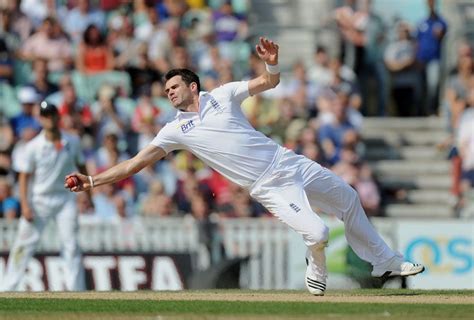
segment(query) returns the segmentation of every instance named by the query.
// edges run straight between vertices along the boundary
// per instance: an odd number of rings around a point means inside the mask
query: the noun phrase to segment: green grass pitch
[[[107,292],[86,293],[82,295],[75,293],[52,293],[48,295],[35,293],[7,294],[0,294],[0,319],[152,319],[162,320],[191,319],[352,319],[450,319],[474,319],[474,291],[469,290],[447,291],[402,290],[386,289],[377,290],[329,291],[324,298],[314,297],[303,291],[266,291],[232,290],[184,291],[180,300],[180,293],[158,292],[135,293]]]

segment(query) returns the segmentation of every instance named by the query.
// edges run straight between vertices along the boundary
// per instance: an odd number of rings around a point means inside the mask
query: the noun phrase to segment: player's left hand
[[[270,65],[274,65],[278,64],[278,55],[279,47],[277,44],[270,40],[266,38],[262,37],[260,37],[260,42],[256,46],[256,51],[260,59]]]

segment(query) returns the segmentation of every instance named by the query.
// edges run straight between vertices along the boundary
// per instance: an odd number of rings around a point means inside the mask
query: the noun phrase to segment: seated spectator
[[[467,99],[467,107],[461,116],[457,138],[457,144],[462,165],[461,188],[461,192],[465,193],[470,189],[474,188],[474,81],[471,81],[470,88]]]
[[[91,5],[89,0],[79,0],[76,2],[76,6],[69,11],[62,22],[63,27],[67,33],[76,44],[80,42],[81,36],[90,25],[94,25],[101,31],[105,30],[105,16],[103,12],[99,10],[95,10]]]
[[[0,151],[7,151],[11,150],[14,144],[15,138],[14,133],[10,124],[0,113],[0,136],[2,137],[0,140]]]
[[[322,46],[317,46],[314,55],[314,60],[311,66],[309,66],[308,73],[308,77],[316,86],[320,86],[324,87],[330,85],[333,78],[333,72],[330,67],[330,58],[326,48]]]
[[[76,198],[78,210],[80,216],[86,216],[90,217],[94,215],[95,214],[94,209],[95,211],[93,203],[90,198],[86,192],[82,192],[77,194],[77,198]]]
[[[62,98],[58,104],[59,113],[61,118],[60,123],[62,129],[66,131],[73,132],[81,136],[85,134],[93,135],[95,121],[91,110],[89,106],[78,98],[74,87],[70,81],[66,79],[61,84],[61,90]]]
[[[229,183],[230,191],[232,195],[229,202],[223,204],[218,207],[219,212],[223,217],[230,218],[247,218],[260,217],[267,213],[266,209],[261,205],[253,200],[252,199],[247,191],[235,184]]]
[[[34,60],[32,65],[33,69],[33,80],[30,84],[36,91],[39,96],[41,100],[43,100],[50,95],[58,91],[59,90],[58,86],[50,81],[48,77],[49,73],[46,60],[38,58]]]
[[[15,136],[17,140],[20,139],[29,140],[33,137],[40,131],[41,127],[36,117],[35,107],[39,103],[41,99],[36,92],[34,88],[30,87],[21,87],[18,93],[18,99],[20,102],[22,110],[20,114],[14,117],[10,120],[10,124],[13,130]]]
[[[104,137],[107,131],[113,131],[118,136],[119,140],[124,141],[125,139],[125,134],[128,130],[130,119],[128,112],[117,103],[118,93],[114,87],[107,85],[103,85],[98,92],[98,100],[91,105],[91,109],[93,114],[93,118],[95,119],[97,124],[96,129],[96,136],[95,136],[97,143],[100,143]]]
[[[132,209],[133,207],[131,198],[125,193],[121,191],[114,185],[108,184],[110,185],[104,185],[94,188],[93,196],[93,200],[95,211],[94,218],[101,220],[108,221],[112,221],[132,215]]]
[[[214,28],[217,41],[221,55],[226,59],[235,60],[235,52],[233,52],[233,47],[228,45],[237,40],[245,38],[247,31],[247,21],[242,17],[234,12],[230,1],[223,1],[218,10],[214,11],[213,16]]]
[[[119,150],[118,142],[119,142],[117,134],[113,130],[106,132],[100,147],[96,151],[95,156],[92,163],[88,163],[88,172],[94,173],[102,171],[114,165],[117,161],[122,162],[130,158],[128,154]]]
[[[316,100],[316,97],[320,89],[313,81],[308,78],[305,66],[302,61],[298,61],[293,64],[292,75],[286,88],[286,94],[294,101],[296,108],[305,110],[305,112],[307,111],[310,116],[314,116],[316,114],[316,110],[314,108]]]
[[[342,104],[339,98],[333,100],[332,109],[334,117],[334,121],[323,125],[319,130],[319,139],[326,159],[330,165],[336,164],[340,159],[340,154],[344,144],[356,144],[358,139],[358,135],[354,126],[348,119],[347,106]]]
[[[112,50],[105,40],[98,27],[94,25],[89,25],[84,32],[82,42],[79,43],[76,56],[75,67],[80,72],[87,75],[91,75],[112,70],[115,64]]]
[[[12,186],[6,178],[0,177],[0,218],[6,219],[10,221],[20,217],[20,204],[18,199],[12,196]]]
[[[48,65],[48,70],[51,72],[62,72],[68,69],[72,63],[72,49],[71,45],[65,36],[62,35],[61,30],[55,19],[50,16],[43,21],[42,25],[37,32],[30,36],[25,42],[21,50],[21,57],[28,61],[33,61],[39,58],[47,61]]]
[[[141,215],[147,217],[160,217],[171,216],[177,213],[177,212],[171,197],[166,194],[163,185],[159,180],[156,180],[151,183],[148,193],[141,199],[139,206]]]
[[[3,32],[5,32],[7,37],[13,36],[15,45],[15,49],[9,48],[12,52],[16,52],[19,47],[21,43],[25,42],[26,40],[31,34],[33,30],[33,24],[31,20],[24,14],[20,8],[20,1],[16,0],[14,1],[10,1],[6,0],[1,7],[0,19],[2,22]],[[7,40],[7,45],[14,44]],[[22,1],[22,5],[23,3],[26,1]]]
[[[0,37],[0,86],[4,83],[12,84],[13,82],[13,60],[9,51],[8,50],[5,40],[1,38],[1,34]]]
[[[153,104],[151,97],[151,92],[150,87],[146,86],[141,88],[137,106],[136,107],[133,114],[131,126],[134,132],[138,133],[138,149],[140,150],[150,143],[156,135],[161,127],[158,125],[158,121],[160,113],[160,109]]]

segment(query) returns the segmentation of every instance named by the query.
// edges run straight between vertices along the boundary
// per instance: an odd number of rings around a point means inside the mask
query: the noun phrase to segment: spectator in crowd
[[[58,86],[49,80],[49,75],[48,64],[45,59],[38,58],[33,61],[32,67],[33,75],[33,80],[30,85],[35,89],[41,100],[43,100],[50,95],[58,91]]]
[[[94,25],[89,25],[84,32],[82,41],[79,43],[76,56],[75,66],[78,71],[86,75],[91,75],[107,71],[113,70],[115,62],[112,50],[106,41],[99,28]]]
[[[319,131],[319,139],[326,159],[330,165],[336,164],[340,159],[341,155],[341,151],[344,145],[355,145],[358,141],[358,135],[356,129],[353,124],[349,121],[347,111],[347,106],[342,103],[338,97],[332,101],[332,112],[334,116],[333,121],[322,125]]]
[[[459,128],[456,140],[457,145],[461,159],[462,166],[461,187],[461,191],[462,195],[467,194],[468,190],[472,190],[474,187],[474,79],[471,79],[466,101],[467,106],[460,119]],[[464,202],[462,205],[466,205]]]
[[[1,136],[0,143],[0,152],[7,151],[11,149],[13,147],[15,139],[14,133],[12,128],[7,118],[5,117],[0,113],[0,138]]]
[[[20,217],[20,203],[18,199],[12,196],[12,187],[9,181],[5,177],[0,177],[0,218],[6,219],[10,221]]]
[[[41,25],[42,21],[49,16],[54,16],[56,12],[55,7],[56,1],[46,0],[14,0],[11,2],[17,2],[20,4],[20,8],[21,12],[25,14],[35,27]]]
[[[112,28],[109,34],[109,40],[115,56],[115,68],[119,70],[123,70],[130,74],[132,82],[133,96],[137,96],[140,87],[148,84],[154,80],[159,78],[159,73],[155,71],[152,61],[149,57],[150,51],[147,44],[148,39],[141,39],[134,37],[134,28],[131,19],[124,15],[116,15],[110,24]],[[157,15],[153,9],[149,11]]]
[[[326,48],[318,45],[315,51],[313,64],[309,67],[308,72],[308,77],[316,86],[320,86],[324,87],[329,85],[333,78],[333,74],[330,68],[330,60],[331,60]]]
[[[0,16],[2,30],[0,32],[6,32],[8,37],[18,38],[18,45],[24,42],[29,37],[32,32],[33,28],[32,20],[29,19],[20,9],[20,0],[10,0],[3,2],[0,6],[2,12]]]
[[[224,58],[232,60],[236,59],[234,49],[233,42],[239,39],[244,39],[247,32],[247,24],[244,18],[234,12],[230,1],[223,1],[218,10],[214,11],[213,16],[213,21],[216,38],[220,53]]]
[[[391,92],[395,103],[398,116],[404,117],[420,115],[419,104],[420,92],[420,79],[415,68],[416,44],[411,37],[409,25],[404,22],[400,22],[397,27],[397,39],[389,44],[386,49],[384,54],[384,58],[387,68],[391,73]]]
[[[462,115],[467,104],[467,99],[470,83],[474,82],[473,63],[472,58],[469,56],[460,55],[456,72],[448,79],[444,97],[444,103],[446,106],[448,123],[449,137],[446,141],[441,142],[438,146],[443,148],[447,147],[451,148],[448,156],[452,164],[452,172],[451,176],[452,180],[452,185],[451,192],[458,198],[462,197],[461,183],[462,167],[461,158],[459,154],[458,146],[455,140],[458,133],[460,121]]]
[[[77,0],[75,7],[68,11],[62,22],[64,28],[67,33],[76,44],[81,41],[81,36],[87,29],[90,25],[94,25],[98,28],[99,32],[105,31],[105,17],[103,12],[92,7],[89,0]]]
[[[39,58],[48,61],[48,70],[51,72],[63,72],[69,68],[72,64],[72,46],[64,35],[62,35],[61,30],[55,18],[47,17],[43,22],[38,31],[29,37],[25,42],[21,50],[21,57],[28,61],[33,61]]]
[[[0,86],[4,83],[5,83],[9,84],[13,82],[13,61],[10,54],[6,44],[6,42],[0,35]]]
[[[96,140],[99,144],[107,131],[114,131],[121,141],[126,139],[126,133],[130,124],[129,115],[123,107],[117,103],[118,93],[115,87],[108,85],[103,85],[98,92],[98,100],[91,105],[93,116],[97,121],[96,124]]]
[[[139,206],[139,210],[142,215],[146,217],[164,217],[171,216],[176,214],[176,209],[173,202],[171,197],[166,194],[163,184],[158,180],[154,180],[151,184],[149,188],[149,192],[141,199]]]
[[[134,132],[138,134],[138,149],[141,149],[150,143],[158,132],[160,128],[157,124],[159,117],[160,113],[160,109],[154,105],[151,99],[151,89],[147,86],[142,88],[138,99],[138,103],[134,111],[132,119],[132,128]]]
[[[448,25],[436,9],[436,0],[427,0],[429,15],[427,18],[420,22],[417,28],[417,50],[416,58],[424,84],[424,90],[426,99],[424,113],[430,115],[438,113],[439,92],[441,73],[441,64],[442,42],[448,29]]]
[[[12,128],[15,136],[17,140],[21,139],[22,140],[28,141],[32,138],[38,133],[41,128],[40,124],[36,117],[37,115],[35,109],[40,101],[41,100],[39,96],[36,92],[34,88],[27,86],[20,88],[18,95],[18,99],[21,104],[22,110],[20,114],[12,118],[10,122]]]
[[[70,132],[74,132],[80,136],[86,135],[93,135],[94,133],[95,120],[89,105],[82,101],[78,98],[74,87],[69,76],[64,76],[60,83],[61,97],[59,101],[58,106],[59,113],[61,118],[60,123],[62,129]]]

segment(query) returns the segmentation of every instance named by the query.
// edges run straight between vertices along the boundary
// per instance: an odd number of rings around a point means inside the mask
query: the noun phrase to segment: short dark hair
[[[188,69],[172,69],[166,73],[164,77],[166,82],[170,79],[176,76],[181,76],[182,80],[189,86],[192,82],[196,82],[198,91],[199,92],[201,88],[200,85],[200,81],[198,75],[192,71]]]

